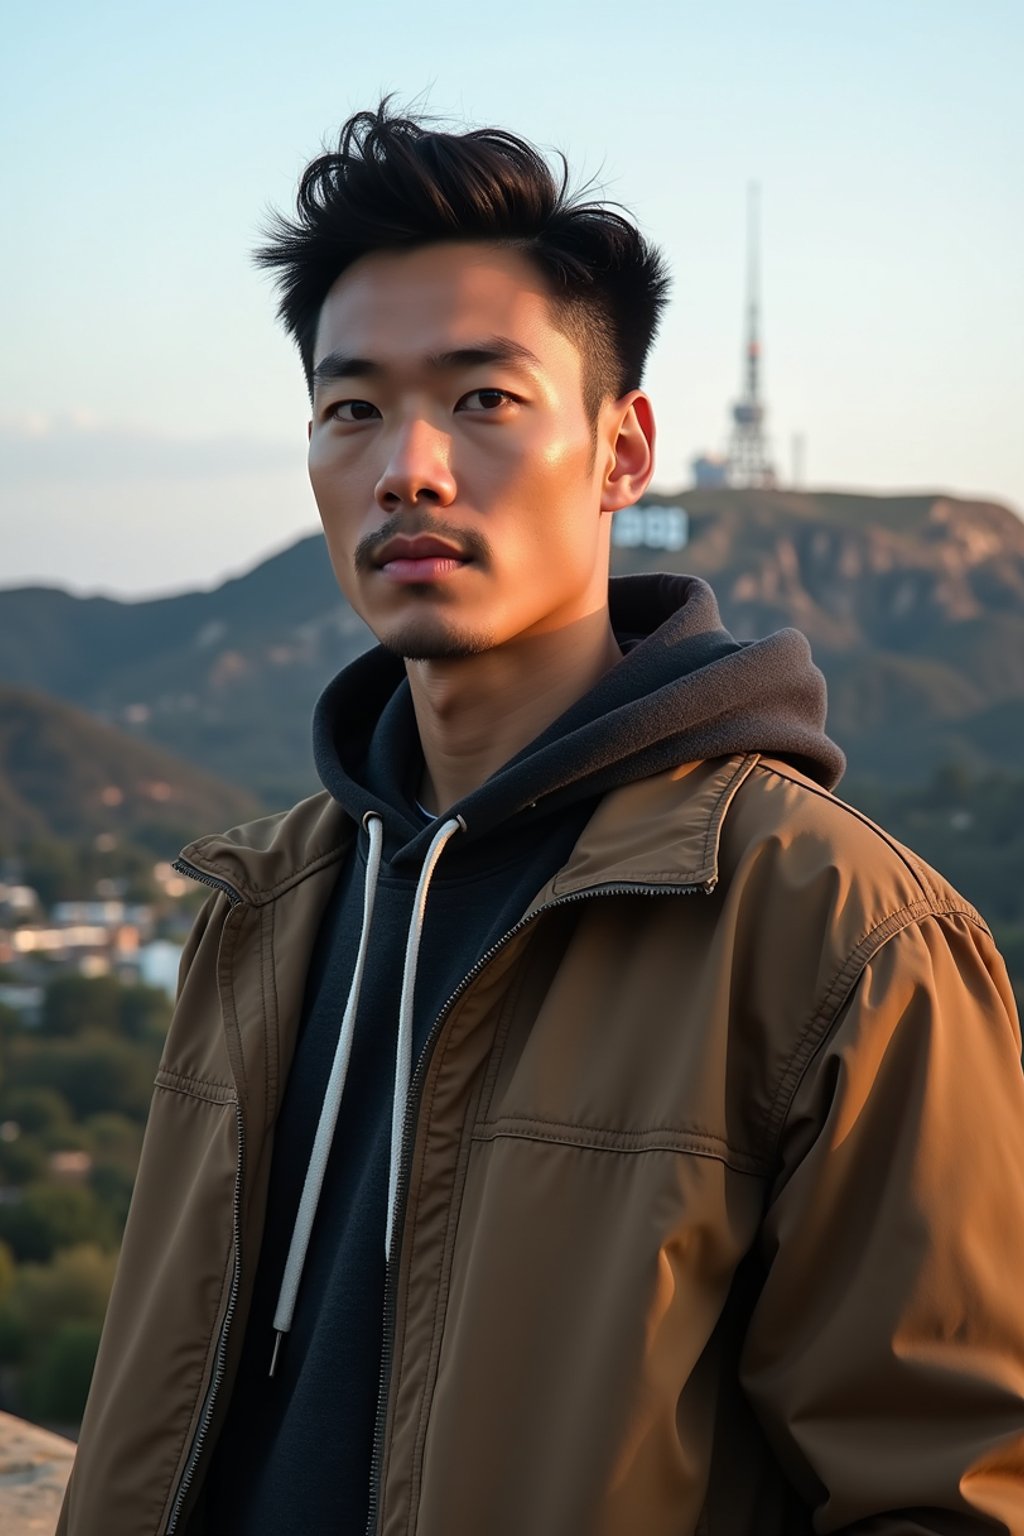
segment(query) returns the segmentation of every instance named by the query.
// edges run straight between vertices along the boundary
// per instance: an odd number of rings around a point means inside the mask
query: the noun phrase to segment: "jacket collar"
[[[531,905],[531,911],[549,900],[567,897],[592,887],[610,885],[713,889],[718,879],[718,860],[721,829],[733,796],[758,762],[758,753],[682,765],[672,771],[628,785],[608,795],[599,805],[568,860]]]
[[[564,866],[535,898],[528,911],[598,885],[713,888],[717,882],[719,839],[724,818],[735,793],[760,759],[757,753],[688,764],[610,792],[599,805]],[[236,893],[245,902],[256,907],[274,900],[306,877],[343,858],[356,833],[355,823],[327,792],[321,792],[283,813],[251,822],[226,834],[202,837],[184,848],[180,861]]]
[[[340,861],[355,836],[356,824],[325,790],[283,812],[253,821],[221,834],[204,836],[184,847],[178,861],[217,884],[226,884],[245,903],[258,907],[277,898],[299,882],[333,862]]]

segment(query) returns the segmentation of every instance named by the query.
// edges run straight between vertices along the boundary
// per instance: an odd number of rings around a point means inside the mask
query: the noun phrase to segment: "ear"
[[[604,440],[608,445],[600,505],[602,512],[613,512],[634,504],[644,493],[653,475],[654,465],[655,425],[652,405],[648,396],[642,390],[633,390],[617,401],[607,403],[608,416],[602,424]]]
[[[311,419],[307,423],[307,440],[310,441],[311,440],[313,424]]]

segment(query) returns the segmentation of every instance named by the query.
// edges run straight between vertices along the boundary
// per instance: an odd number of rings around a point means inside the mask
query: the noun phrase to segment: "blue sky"
[[[0,254],[5,364],[0,381],[1,584],[47,583],[132,596],[213,584],[318,526],[304,471],[306,400],[297,358],[275,324],[269,283],[248,260],[267,206],[289,206],[300,169],[349,114],[391,90],[465,126],[494,122],[566,153],[576,174],[627,205],[670,258],[675,295],[646,380],[660,417],[659,486],[684,485],[693,453],[722,447],[741,368],[746,183],[761,183],[764,375],[776,458],[787,475],[794,433],[804,434],[808,485],[946,490],[994,497],[1024,510],[1024,259],[1024,117],[1018,103],[1024,56],[1024,8],[1014,0],[863,0],[857,7],[809,3],[542,3],[306,4],[290,13],[267,3],[14,3],[6,19],[1,190],[9,230]]]

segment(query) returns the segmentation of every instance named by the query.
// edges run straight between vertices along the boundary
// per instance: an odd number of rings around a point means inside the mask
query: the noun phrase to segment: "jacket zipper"
[[[213,1371],[188,1459],[177,1488],[174,1504],[165,1531],[165,1536],[170,1536],[175,1531],[206,1440],[216,1399],[225,1374],[228,1334],[236,1307],[240,1284],[241,1264],[241,1195],[245,1147],[244,1124],[240,1106],[235,1103],[238,1144],[238,1162],[233,1201],[233,1266],[228,1301],[219,1335]]]
[[[624,883],[591,887],[551,901],[519,921],[498,940],[464,976],[435,1019],[423,1047],[410,1086],[403,1123],[395,1229],[400,1234],[404,1225],[410,1138],[417,1117],[423,1080],[440,1030],[450,1010],[490,961],[536,918],[556,908],[598,896],[627,894],[649,896],[710,894],[716,886],[715,878],[700,884],[673,886],[646,886]],[[180,1479],[164,1536],[173,1536],[204,1447],[219,1390],[225,1373],[228,1336],[240,1287],[241,1237],[241,1195],[245,1146],[244,1125],[240,1106],[236,1104],[238,1160],[233,1202],[233,1234],[234,1256],[228,1303],[221,1326],[213,1372],[186,1465]],[[367,1536],[374,1536],[379,1510],[379,1488],[387,1399],[393,1355],[398,1261],[401,1247],[396,1247],[386,1264],[382,1351],[372,1451]],[[244,900],[232,884],[200,870],[181,857],[171,866],[178,872],[225,893],[232,907]]]
[[[228,896],[229,901],[232,906],[238,905],[243,899],[239,892],[229,882],[206,873],[190,863],[180,856],[171,866],[173,870],[189,877],[198,882],[222,891]]]
[[[235,1103],[238,1156],[233,1198],[232,1223],[233,1263],[227,1305],[220,1329],[212,1374],[186,1464],[179,1482],[164,1536],[174,1536],[206,1440],[215,1404],[225,1373],[229,1329],[236,1309],[241,1277],[241,1203],[245,1154],[245,1130],[240,1103]],[[232,908],[244,900],[236,889],[224,880],[208,875],[180,857],[172,866],[176,871],[226,893]]]
[[[410,1085],[403,1122],[394,1232],[399,1237],[386,1263],[383,1337],[370,1475],[370,1492],[366,1536],[375,1536],[379,1512],[380,1479],[388,1394],[393,1357],[398,1265],[408,1189],[408,1170],[410,1139],[417,1118],[423,1081],[439,1034],[448,1013],[466,989],[505,946],[538,917],[558,907],[599,896],[624,894],[649,896],[710,894],[718,882],[713,878],[701,884],[676,886],[645,886],[623,883],[591,887],[551,901],[520,920],[485,953],[461,981],[433,1022],[420,1054]]]

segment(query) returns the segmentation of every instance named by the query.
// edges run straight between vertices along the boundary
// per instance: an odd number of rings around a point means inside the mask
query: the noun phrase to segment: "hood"
[[[713,590],[700,578],[662,574],[611,578],[610,619],[624,656],[598,683],[518,754],[444,815],[462,819],[462,846],[476,841],[528,809],[540,816],[684,763],[757,751],[782,758],[829,789],[838,782],[846,762],[841,750],[824,734],[827,688],[803,634],[787,628],[759,641],[739,642],[723,627]],[[408,772],[423,763],[404,662],[377,646],[346,667],[322,693],[314,713],[314,756],[322,784],[357,823],[370,811],[380,815],[388,831],[385,856],[391,863],[420,865],[433,833],[416,816]]]

